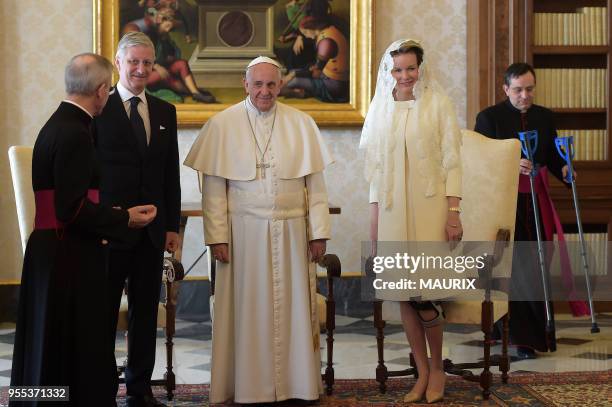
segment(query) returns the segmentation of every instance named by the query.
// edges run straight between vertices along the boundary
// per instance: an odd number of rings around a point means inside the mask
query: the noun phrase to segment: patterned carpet
[[[588,406],[593,407],[612,406],[612,371],[598,372],[556,373],[552,374],[540,373],[531,373],[511,374],[509,383],[505,385],[501,383],[499,376],[496,375],[490,401],[484,402],[478,385],[456,377],[448,377],[446,396],[443,402],[435,405],[458,406],[486,406],[559,407]],[[412,384],[412,379],[391,379],[388,383],[388,390],[386,394],[380,394],[377,383],[373,380],[337,380],[333,396],[324,396],[317,405],[324,406],[361,406],[380,407],[403,406],[402,398]],[[208,385],[180,385],[178,389],[173,406],[208,406]],[[299,405],[290,401],[276,404],[280,407]],[[164,392],[160,391],[155,393],[162,399]]]
[[[532,373],[517,373],[511,374],[509,383],[505,385],[501,383],[499,376],[495,376],[490,401],[483,401],[480,389],[477,384],[468,382],[457,377],[449,377],[447,381],[445,401],[434,405],[457,406],[484,406],[561,407],[586,406],[593,407],[612,406],[612,371],[602,372]],[[337,380],[333,396],[324,396],[319,403],[313,404],[321,406],[361,406],[380,407],[403,406],[402,398],[412,384],[412,379],[390,379],[388,383],[388,392],[382,395],[378,390],[378,384],[373,380]],[[173,402],[166,401],[165,392],[161,387],[155,387],[155,397],[171,406],[209,406],[208,397],[208,385],[202,385],[178,385]],[[0,406],[7,406],[7,389],[3,387],[0,391]],[[118,400],[118,407],[125,406],[124,393],[126,389],[122,386]],[[274,404],[279,407],[289,407],[303,404],[290,401]],[[271,405],[267,403],[258,406]]]

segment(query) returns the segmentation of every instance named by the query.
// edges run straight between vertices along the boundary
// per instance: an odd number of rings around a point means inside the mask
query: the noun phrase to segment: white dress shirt
[[[117,82],[116,89],[120,96],[129,119],[130,115],[131,105],[130,99],[135,96],[139,97],[142,102],[138,104],[137,109],[143,121],[146,133],[147,140],[147,144],[151,143],[150,142],[151,134],[151,127],[150,122],[147,102],[145,93],[144,89],[139,95],[135,95],[121,84],[121,82]]]

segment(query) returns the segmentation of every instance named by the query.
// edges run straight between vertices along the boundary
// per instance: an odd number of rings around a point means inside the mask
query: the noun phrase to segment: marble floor
[[[537,359],[511,362],[511,371],[555,372],[608,370],[612,369],[612,314],[599,314],[598,319],[601,332],[597,334],[590,334],[590,318],[574,318],[563,314],[556,317],[558,349],[555,353],[539,354]],[[377,359],[375,332],[371,317],[359,318],[337,314],[334,354],[335,377],[340,379],[357,378],[374,378]],[[209,321],[199,322],[179,320],[177,324],[174,352],[174,370],[179,384],[191,384],[206,383],[210,381],[211,325]],[[443,356],[457,362],[472,361],[482,356],[480,344],[482,336],[477,325],[456,325],[448,324],[445,329]],[[390,369],[401,369],[407,365],[409,349],[400,324],[389,323],[385,331],[386,338],[385,358]],[[0,386],[9,386],[14,326],[0,324]],[[163,333],[158,331],[157,360],[154,376],[161,378],[165,369],[165,349]],[[117,334],[117,361],[122,364],[126,353],[126,345],[122,333]],[[493,347],[493,352],[499,352],[500,345]],[[515,356],[515,350],[511,349],[510,354]]]

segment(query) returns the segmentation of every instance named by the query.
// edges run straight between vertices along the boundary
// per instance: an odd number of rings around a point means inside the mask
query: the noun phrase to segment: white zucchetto
[[[259,56],[254,59],[247,65],[246,70],[247,70],[253,66],[258,65],[256,64],[267,63],[273,65],[280,69],[282,68],[280,64],[278,62],[271,58],[264,56]]]

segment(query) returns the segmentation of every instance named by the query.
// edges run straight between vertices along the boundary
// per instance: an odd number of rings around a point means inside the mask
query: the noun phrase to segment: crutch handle
[[[520,143],[521,141],[521,149],[523,153],[528,160],[532,162],[531,176],[534,177],[537,175],[537,171],[536,166],[534,162],[534,155],[537,150],[538,146],[538,134],[537,130],[529,130],[531,131],[518,132]]]
[[[575,153],[574,144],[574,140],[573,136],[569,136],[565,137],[558,137],[555,139],[555,143],[557,151],[563,160],[567,163],[568,167],[568,171],[565,180],[569,183],[574,181],[573,167],[572,163]]]

